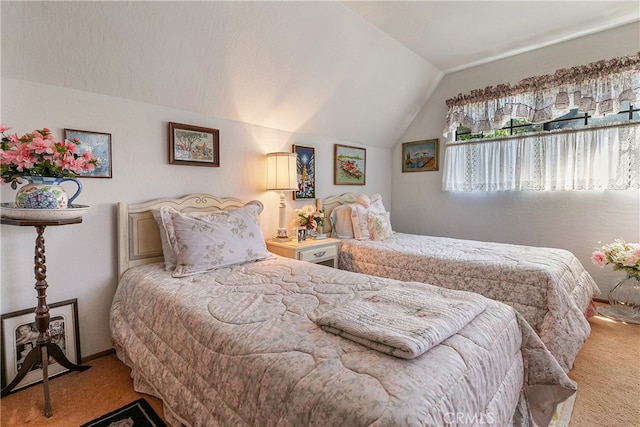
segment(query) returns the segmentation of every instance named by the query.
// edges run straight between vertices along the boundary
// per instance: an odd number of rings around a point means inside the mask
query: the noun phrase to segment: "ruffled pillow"
[[[233,211],[222,211],[187,213],[182,213],[168,206],[162,207],[159,212],[167,234],[167,240],[176,256],[176,267],[171,276],[176,277],[182,277],[208,271],[214,269],[267,258],[271,256],[267,250],[257,217],[263,206],[260,202],[255,201]]]
[[[369,208],[371,201],[371,200],[368,195],[362,194],[356,198],[356,203],[361,205],[365,208]]]
[[[353,229],[354,238],[360,240],[366,240],[370,239],[370,233],[368,227],[368,210],[362,205],[358,203],[351,205],[351,217]]]
[[[371,239],[376,240],[382,240],[392,236],[393,232],[390,221],[390,215],[388,212],[380,213],[369,212],[368,217],[368,227]]]
[[[375,194],[370,197],[370,201],[368,209],[369,209],[369,212],[379,213],[383,213],[387,211],[382,201],[382,196],[379,194]]]
[[[165,267],[165,270],[168,271],[174,270],[176,266],[176,257],[174,251],[169,243],[166,231],[161,219],[160,209],[155,209],[151,211],[154,219],[158,225],[162,248]]]

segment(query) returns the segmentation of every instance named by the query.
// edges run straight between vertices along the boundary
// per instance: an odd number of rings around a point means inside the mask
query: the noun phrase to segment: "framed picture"
[[[403,143],[402,146],[402,172],[438,171],[439,145],[439,139],[426,140]]]
[[[312,147],[293,145],[293,152],[297,154],[297,170],[298,190],[293,192],[293,196],[294,200],[301,199],[316,199],[315,170],[315,149]]]
[[[81,173],[80,176],[90,178],[112,178],[111,134],[98,132],[69,129],[64,129],[64,139],[72,140],[76,138],[80,141],[79,150],[79,154],[89,150],[97,159],[97,165],[94,171]]]
[[[366,181],[366,149],[336,144],[334,146],[334,185],[365,185]]]
[[[219,139],[219,129],[214,129],[169,122],[169,164],[176,164],[197,166],[220,167]]]
[[[1,315],[2,352],[2,370],[1,387],[3,388],[15,378],[24,359],[31,349],[35,348],[38,335],[35,323],[35,307],[32,308]],[[75,364],[80,364],[80,350],[78,321],[77,298],[48,305],[50,318],[49,330],[51,341],[59,346],[69,361]],[[13,391],[42,381],[43,376],[41,363],[33,366],[20,383],[15,387]],[[67,372],[69,370],[51,358],[48,368],[49,379]]]

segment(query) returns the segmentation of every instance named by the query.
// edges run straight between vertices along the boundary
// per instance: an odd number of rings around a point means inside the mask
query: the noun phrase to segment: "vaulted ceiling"
[[[221,2],[2,2],[2,76],[118,97],[289,131],[380,147],[393,147],[446,73],[631,22],[640,18],[640,2],[582,1],[527,2],[439,1],[409,2],[348,1],[254,2],[229,1]]]

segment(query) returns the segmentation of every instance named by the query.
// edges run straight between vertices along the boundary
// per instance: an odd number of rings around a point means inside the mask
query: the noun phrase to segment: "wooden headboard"
[[[162,248],[158,226],[151,212],[163,206],[170,206],[179,211],[185,212],[204,211],[231,210],[244,206],[245,202],[239,199],[229,197],[221,198],[205,193],[193,193],[180,198],[160,198],[137,204],[118,203],[117,223],[118,231],[118,278],[130,267],[163,261]]]
[[[330,196],[322,200],[322,205],[325,215],[325,220],[328,225],[329,226],[324,229],[329,230],[333,230],[333,224],[331,224],[330,217],[333,210],[338,206],[346,204],[355,203],[356,199],[360,196],[360,194],[352,193],[344,193],[337,196]]]

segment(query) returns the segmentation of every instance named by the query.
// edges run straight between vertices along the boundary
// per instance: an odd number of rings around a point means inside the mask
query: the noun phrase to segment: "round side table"
[[[35,364],[42,363],[45,410],[44,415],[49,418],[52,414],[49,392],[48,364],[49,356],[66,368],[72,371],[83,371],[91,367],[86,365],[77,365],[68,360],[61,348],[56,344],[51,342],[49,331],[50,316],[46,298],[46,290],[48,286],[46,279],[45,248],[44,231],[47,226],[57,226],[81,223],[83,217],[53,220],[14,219],[3,216],[0,219],[1,224],[17,226],[35,226],[37,234],[35,244],[34,273],[36,281],[35,286],[37,294],[37,306],[35,312],[35,324],[39,333],[36,341],[36,345],[27,355],[15,378],[5,387],[1,391],[2,398],[8,394],[14,389]]]

